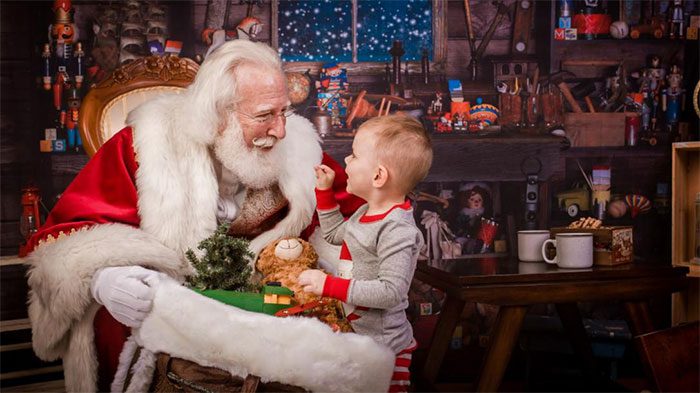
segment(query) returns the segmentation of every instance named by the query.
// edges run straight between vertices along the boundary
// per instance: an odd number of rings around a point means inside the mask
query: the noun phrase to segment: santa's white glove
[[[151,309],[156,287],[164,274],[138,266],[125,266],[123,267],[110,267],[99,270],[93,277],[91,288],[91,292],[96,301],[104,306],[115,319],[125,325],[134,328],[139,327]]]

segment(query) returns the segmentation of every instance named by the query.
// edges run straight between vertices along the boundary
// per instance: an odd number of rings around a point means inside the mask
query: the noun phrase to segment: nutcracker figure
[[[683,77],[680,69],[677,65],[673,65],[668,76],[666,78],[669,86],[663,91],[662,102],[662,108],[665,112],[666,124],[668,129],[671,130],[676,126],[679,120],[679,112],[685,108],[682,108],[684,100],[683,97],[685,91],[682,87],[682,81]]]
[[[50,42],[53,47],[55,55],[58,60],[60,65],[67,66],[72,61],[73,48],[73,44],[77,37],[77,32],[71,16],[72,9],[70,0],[55,0],[53,8],[55,15],[54,23],[49,26],[49,38]]]
[[[655,55],[650,55],[648,62],[648,67],[643,70],[640,79],[640,91],[643,95],[644,99],[643,105],[647,107],[648,115],[644,118],[647,119],[641,127],[654,132],[658,117],[658,108],[661,100],[660,96],[666,75],[666,71],[661,64],[661,60],[659,56]]]
[[[53,22],[49,27],[49,43],[43,45],[42,56],[42,73],[41,77],[44,90],[52,91],[52,102],[56,111],[57,133],[65,135],[72,149],[78,152],[81,144],[77,124],[78,111],[80,106],[80,90],[85,82],[85,53],[80,42],[76,41],[78,33],[73,22],[71,4],[70,0],[55,0],[53,8],[55,17]],[[65,151],[65,147],[57,148],[58,144],[52,144],[52,139],[47,136],[43,143],[42,151],[46,152],[55,151]]]
[[[85,54],[80,43],[76,43],[78,32],[73,21],[71,4],[70,0],[55,0],[53,8],[55,17],[53,22],[49,27],[49,43],[44,45],[42,53],[42,83],[45,90],[53,90],[53,98],[55,109],[60,110],[63,106],[62,98],[65,91],[73,86],[80,88],[84,80],[84,58]]]

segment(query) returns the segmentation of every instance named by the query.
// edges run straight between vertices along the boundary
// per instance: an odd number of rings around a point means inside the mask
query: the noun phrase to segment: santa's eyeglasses
[[[271,112],[258,115],[255,116],[236,110],[236,112],[246,117],[252,121],[260,125],[265,124],[272,124],[278,116],[284,120],[290,117],[296,112],[291,108],[285,108],[277,114]]]

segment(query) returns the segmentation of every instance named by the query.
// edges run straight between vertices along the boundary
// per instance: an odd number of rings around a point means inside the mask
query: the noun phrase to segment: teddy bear
[[[262,283],[277,282],[293,291],[296,299],[301,305],[317,299],[316,295],[303,291],[302,286],[298,284],[298,277],[301,272],[308,269],[316,269],[318,264],[318,256],[311,244],[299,238],[285,238],[270,244],[261,252],[256,264],[256,268],[263,276]]]
[[[352,332],[353,330],[345,315],[340,301],[329,298],[320,299],[316,295],[304,291],[302,286],[298,282],[298,275],[306,269],[318,269],[318,256],[311,244],[299,238],[285,238],[270,244],[260,253],[256,264],[257,270],[263,275],[262,283],[277,282],[293,291],[295,300],[300,304],[308,304],[316,300],[322,301],[304,313],[305,316],[316,318],[328,325],[335,331],[342,332]]]

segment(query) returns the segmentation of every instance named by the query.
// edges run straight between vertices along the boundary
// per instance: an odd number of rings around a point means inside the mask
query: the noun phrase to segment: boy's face
[[[346,170],[348,177],[346,191],[362,198],[367,199],[372,189],[372,181],[377,169],[378,164],[375,152],[375,136],[373,130],[360,127],[353,141],[351,154],[345,158]]]

